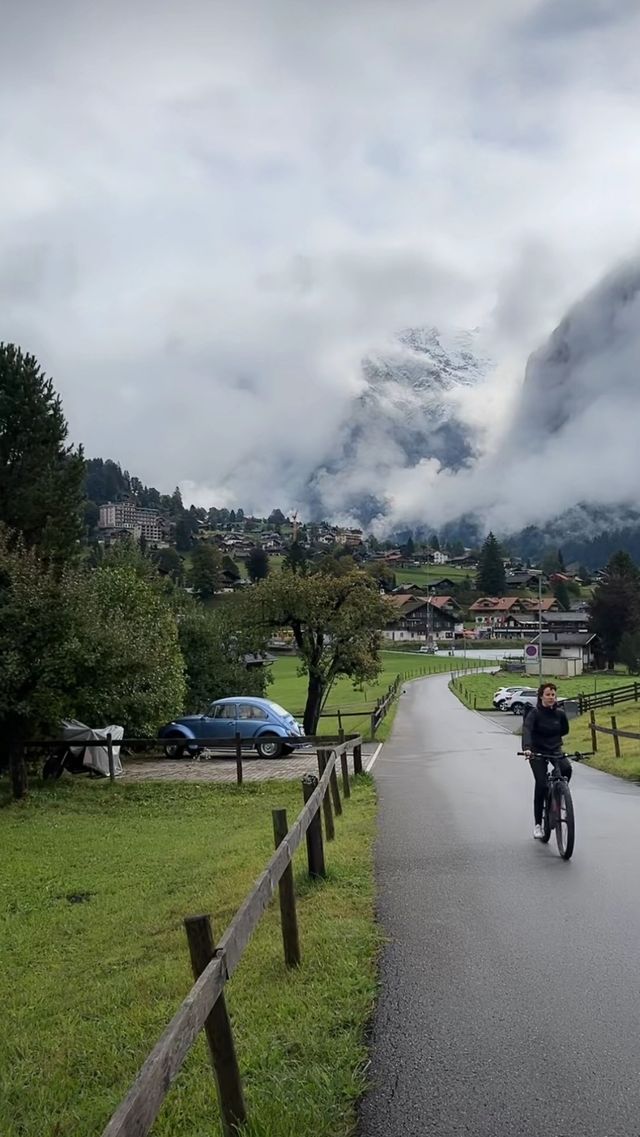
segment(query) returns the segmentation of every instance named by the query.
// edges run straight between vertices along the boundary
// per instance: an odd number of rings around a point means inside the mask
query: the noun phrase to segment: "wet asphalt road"
[[[362,1103],[359,1137],[623,1137],[640,1136],[640,789],[586,767],[574,767],[572,786],[576,811],[576,848],[571,863],[559,859],[554,837],[546,848],[531,839],[533,778],[524,760],[515,757],[520,742],[493,720],[466,710],[448,691],[446,676],[410,685],[401,701],[393,736],[374,768],[380,801],[377,865],[380,921],[389,940],[381,964],[382,987],[374,1025],[370,1092]]]

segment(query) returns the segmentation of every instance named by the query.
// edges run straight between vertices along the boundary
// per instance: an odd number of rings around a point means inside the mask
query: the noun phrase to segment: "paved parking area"
[[[124,772],[120,780],[127,782],[160,781],[176,781],[230,783],[236,783],[236,757],[206,752],[198,759],[173,760],[169,759],[136,757],[123,759]],[[317,751],[311,750],[275,760],[263,760],[248,754],[243,756],[243,781],[248,782],[257,782],[274,779],[300,779],[307,773],[318,774]],[[379,745],[364,743],[362,749],[363,766],[365,767]],[[349,771],[353,773],[353,758],[350,753],[348,757]]]

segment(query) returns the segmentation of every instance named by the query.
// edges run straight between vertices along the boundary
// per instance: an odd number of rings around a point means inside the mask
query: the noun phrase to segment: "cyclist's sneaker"
[[[534,827],[533,835],[535,839],[542,839],[544,835],[543,829],[540,824],[536,824]]]

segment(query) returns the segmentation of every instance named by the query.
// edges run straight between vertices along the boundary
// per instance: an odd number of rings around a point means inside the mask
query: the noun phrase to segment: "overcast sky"
[[[90,455],[110,456],[163,491],[180,482],[189,501],[254,509],[293,508],[305,476],[331,454],[332,441],[360,385],[362,355],[408,324],[483,328],[499,366],[481,408],[500,424],[522,380],[528,353],[542,342],[574,301],[640,242],[640,4],[635,0],[242,0],[185,0],[180,4],[24,0],[4,7],[0,45],[0,336],[36,353],[62,393],[72,433]],[[469,415],[482,413],[476,396]]]

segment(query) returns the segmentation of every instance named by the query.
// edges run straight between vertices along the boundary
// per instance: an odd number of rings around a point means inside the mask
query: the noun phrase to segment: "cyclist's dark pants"
[[[534,821],[536,825],[542,824],[543,810],[546,792],[548,763],[546,759],[538,758],[531,758],[530,763],[535,780],[534,801]],[[563,757],[558,759],[558,764],[560,771],[569,782],[572,775],[572,766],[569,759]]]

